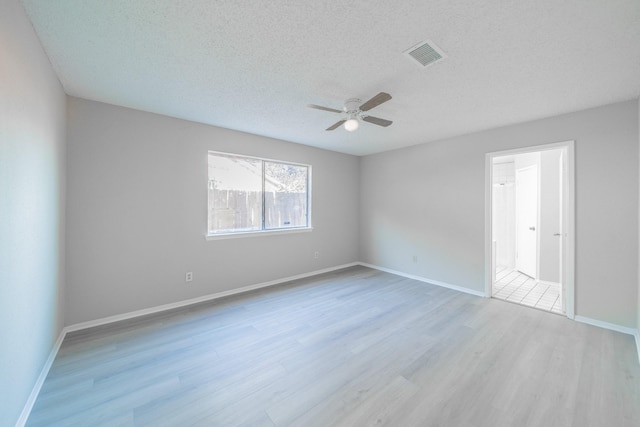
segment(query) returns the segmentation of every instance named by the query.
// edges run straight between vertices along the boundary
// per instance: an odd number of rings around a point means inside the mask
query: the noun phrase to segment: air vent
[[[434,44],[431,41],[427,40],[416,45],[405,51],[404,53],[419,63],[422,67],[426,67],[439,61],[445,58],[446,54]]]

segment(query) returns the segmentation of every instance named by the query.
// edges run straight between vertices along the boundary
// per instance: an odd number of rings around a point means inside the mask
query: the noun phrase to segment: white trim
[[[457,291],[481,297],[485,296],[484,292],[471,289],[463,286],[455,285],[419,276],[411,274],[403,273],[403,272],[379,266],[361,262],[357,264],[367,267],[415,280],[442,287],[448,288]]]
[[[563,196],[563,226],[562,231],[564,235],[563,240],[564,249],[563,253],[565,257],[563,265],[564,287],[565,308],[566,316],[570,319],[574,319],[575,315],[575,256],[576,226],[575,197],[576,193],[575,180],[575,145],[574,141],[563,142],[566,146],[566,167],[563,171],[563,180],[566,185],[562,192]]]
[[[576,315],[574,318],[575,321],[610,330],[634,336],[637,334],[637,329],[626,327],[619,325],[590,318],[584,316]]]
[[[493,179],[493,158],[497,157],[557,149],[565,149],[567,154],[566,165],[566,183],[566,192],[563,201],[563,221],[567,226],[563,226],[564,240],[564,268],[563,272],[565,291],[564,295],[565,301],[565,315],[570,319],[574,319],[575,315],[575,157],[574,140],[561,142],[486,153],[485,158],[485,283],[484,296],[492,297],[492,278],[491,269],[493,248],[491,215],[492,197],[491,191]]]
[[[464,287],[422,277],[362,262],[354,262],[345,264],[261,283],[240,288],[164,305],[80,323],[74,324],[63,328],[53,346],[49,355],[14,427],[24,427],[64,339],[68,333],[120,321],[182,307],[197,303],[225,297],[300,279],[359,265],[427,283],[480,297],[486,296],[484,292],[474,290]],[[640,363],[640,335],[638,330],[596,320],[581,316],[574,316],[576,321],[635,336],[638,358]]]
[[[585,316],[575,315],[573,319],[578,322],[591,325],[597,327],[634,336],[635,342],[638,357],[638,361],[640,364],[640,331],[637,329],[623,326],[586,317]]]
[[[17,421],[14,427],[23,427],[26,423],[48,374],[51,367],[56,357],[62,343],[67,332],[67,328],[65,326],[61,331],[51,350],[49,355],[43,366],[39,376],[36,381],[29,396]]]
[[[297,228],[285,229],[261,230],[257,230],[244,232],[228,233],[209,234],[205,235],[205,239],[209,241],[249,237],[266,236],[278,235],[283,234],[289,234],[309,232],[313,231],[313,227],[301,227]]]
[[[524,154],[534,152],[553,150],[557,149],[561,149],[569,146],[574,144],[574,140],[567,140],[567,141],[538,145],[498,151],[487,153],[487,155],[491,155],[493,157],[500,157],[513,155]]]
[[[485,284],[484,297],[491,298],[492,296],[492,288],[495,275],[494,272],[494,245],[492,227],[492,208],[493,200],[492,196],[493,182],[493,157],[489,152],[485,156],[485,237]]]
[[[26,423],[35,403],[41,389],[63,341],[68,333],[107,324],[173,309],[250,291],[329,272],[358,265],[361,264],[357,262],[354,262],[296,275],[222,292],[182,301],[107,317],[90,321],[70,325],[63,328],[54,345],[29,396],[15,427],[23,427]]]
[[[121,321],[178,308],[247,292],[254,290],[325,273],[358,265],[356,262],[341,265],[283,278],[216,293],[190,299],[139,310],[80,323],[74,324],[67,327],[67,332],[71,332]]]

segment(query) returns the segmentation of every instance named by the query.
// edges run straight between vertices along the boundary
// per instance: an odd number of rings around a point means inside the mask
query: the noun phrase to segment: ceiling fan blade
[[[308,107],[320,110],[326,111],[339,113],[343,113],[344,111],[326,107],[316,105],[312,104],[309,104]]]
[[[375,96],[361,105],[359,109],[362,111],[367,111],[393,98],[388,94],[384,92],[381,92]]]
[[[346,122],[346,120],[342,120],[340,121],[339,121],[330,127],[325,130],[330,131],[334,130]]]
[[[381,126],[386,127],[392,124],[393,122],[388,120],[370,116],[367,116],[362,118],[364,121]]]

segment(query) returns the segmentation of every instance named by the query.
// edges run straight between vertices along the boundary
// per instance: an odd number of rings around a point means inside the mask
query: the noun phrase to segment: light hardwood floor
[[[141,318],[73,333],[66,337],[28,420],[27,426],[366,426],[640,426],[640,371],[633,337],[568,320],[563,317],[493,299],[481,298],[362,267],[356,267],[279,286]]]

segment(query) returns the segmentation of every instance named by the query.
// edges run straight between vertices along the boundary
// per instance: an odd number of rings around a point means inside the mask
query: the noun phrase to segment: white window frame
[[[228,232],[210,233],[208,220],[209,215],[207,202],[207,215],[205,236],[206,240],[216,240],[249,237],[308,232],[313,231],[312,222],[312,199],[311,195],[312,187],[312,166],[307,164],[283,160],[266,158],[233,153],[209,150],[207,153],[207,167],[209,163],[208,158],[209,154],[225,156],[231,156],[261,161],[263,163],[262,172],[262,212],[261,225],[262,229],[258,230],[236,231]],[[306,193],[307,209],[307,222],[306,226],[282,228],[275,228],[265,229],[265,189],[265,173],[264,162],[269,162],[295,166],[307,167],[307,189]],[[207,171],[207,187],[209,183],[209,177]],[[207,201],[209,196],[207,188]]]

